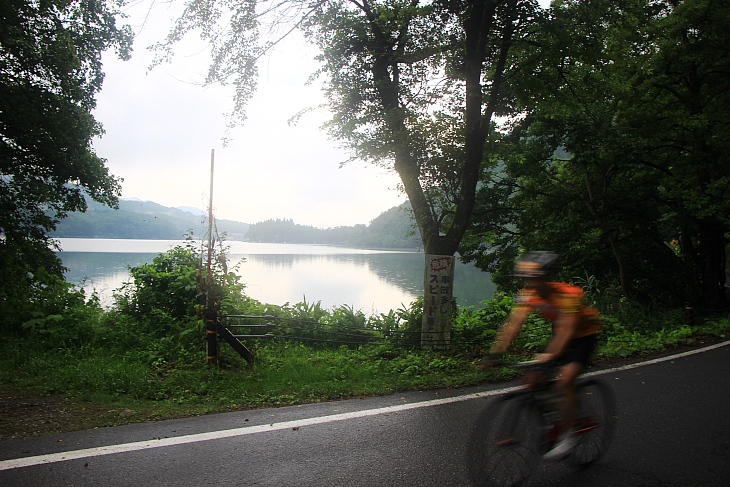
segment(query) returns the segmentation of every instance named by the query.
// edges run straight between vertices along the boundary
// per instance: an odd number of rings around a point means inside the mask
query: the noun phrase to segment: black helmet
[[[514,276],[526,278],[537,277],[542,277],[550,273],[556,268],[559,257],[558,254],[547,251],[532,251],[523,255],[516,264],[513,271]]]

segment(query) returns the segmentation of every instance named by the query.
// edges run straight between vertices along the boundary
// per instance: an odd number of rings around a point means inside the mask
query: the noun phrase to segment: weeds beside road
[[[465,355],[453,357],[448,354],[434,354],[427,352],[412,352],[402,359],[420,357],[411,364],[411,373],[402,372],[399,378],[372,372],[375,364],[384,358],[356,359],[358,354],[351,354],[350,363],[360,363],[364,374],[371,374],[368,387],[363,386],[364,380],[338,384],[336,380],[321,390],[319,398],[300,399],[298,395],[291,393],[292,388],[283,386],[284,379],[262,386],[268,370],[272,378],[284,364],[274,365],[270,360],[246,370],[249,376],[260,374],[262,387],[250,391],[252,397],[258,396],[261,402],[235,403],[228,396],[235,394],[234,390],[226,391],[224,384],[247,375],[242,369],[237,372],[224,368],[187,373],[189,380],[201,386],[199,379],[202,374],[215,383],[206,394],[181,388],[181,398],[153,400],[123,394],[83,395],[54,392],[38,393],[39,384],[28,383],[24,388],[0,383],[0,441],[51,435],[65,432],[202,415],[229,411],[349,398],[367,395],[385,394],[408,389],[430,389],[471,385],[486,381],[497,382],[513,378],[513,372],[505,369],[484,370],[477,361]],[[649,353],[606,356],[600,355],[595,365],[604,366],[684,349],[696,348],[722,340],[723,333],[690,337],[689,343],[668,345]],[[324,369],[332,369],[345,359],[334,354],[327,356],[310,349],[308,361]],[[424,367],[420,376],[412,372],[429,356],[432,360]],[[444,363],[455,365],[447,373]],[[267,396],[262,393],[268,387],[271,393]],[[275,393],[276,389],[289,392]],[[346,367],[341,373],[350,373]],[[289,368],[296,368],[298,364],[294,363]],[[300,360],[306,355],[301,353]]]

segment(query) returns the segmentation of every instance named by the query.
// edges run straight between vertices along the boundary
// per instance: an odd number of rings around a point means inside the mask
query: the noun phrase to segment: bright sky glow
[[[248,109],[248,120],[229,134],[232,142],[223,148],[222,139],[226,132],[227,116],[233,107],[232,90],[228,87],[200,87],[210,59],[204,46],[195,36],[176,47],[176,60],[147,71],[154,55],[145,48],[165,38],[175,13],[170,4],[143,0],[127,7],[128,20],[136,35],[132,59],[127,62],[119,61],[112,51],[104,54],[105,81],[94,114],[107,133],[93,144],[97,154],[106,159],[112,174],[123,178],[123,196],[155,201],[166,206],[194,206],[206,210],[209,190],[211,149],[215,151],[214,204],[216,217],[252,223],[274,218],[289,218],[300,224],[324,228],[344,225],[367,224],[384,211],[403,202],[406,197],[394,189],[399,181],[397,174],[357,161],[338,167],[349,156],[319,128],[330,115],[322,109],[304,116],[296,126],[287,125],[287,120],[304,108],[317,106],[321,101],[320,87],[305,85],[308,77],[319,65],[313,60],[316,49],[292,38],[261,62],[259,88]]]
[[[405,196],[395,189],[399,182],[396,173],[357,161],[339,167],[349,156],[319,128],[330,116],[323,108],[304,116],[296,126],[289,126],[286,121],[303,109],[319,105],[323,98],[318,86],[306,86],[307,77],[319,66],[313,59],[317,50],[293,36],[260,63],[259,89],[247,109],[248,121],[228,134],[233,141],[223,148],[222,140],[226,133],[227,116],[233,106],[231,87],[200,87],[210,61],[206,47],[194,34],[175,48],[176,56],[174,62],[148,70],[153,58],[147,47],[165,38],[183,1],[135,0],[124,10],[136,36],[132,60],[120,62],[111,51],[103,56],[106,77],[94,114],[107,133],[93,143],[97,154],[105,159],[112,174],[123,178],[123,197],[154,201],[169,207],[190,206],[207,209],[210,180],[211,149],[215,151],[214,210],[218,218],[254,223],[274,218],[289,218],[299,224],[325,228],[343,225],[367,224],[381,213],[405,201]],[[545,7],[549,0],[540,0]]]

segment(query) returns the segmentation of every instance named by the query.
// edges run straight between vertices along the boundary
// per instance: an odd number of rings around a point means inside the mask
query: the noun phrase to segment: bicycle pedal
[[[582,421],[580,422],[576,422],[574,426],[574,433],[577,434],[584,433],[598,428],[601,425],[596,421]]]
[[[495,445],[499,447],[506,446],[512,444],[516,442],[514,438],[504,438],[506,439],[496,440]]]

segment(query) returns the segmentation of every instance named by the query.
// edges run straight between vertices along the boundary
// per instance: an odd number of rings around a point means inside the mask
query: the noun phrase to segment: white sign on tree
[[[422,334],[421,342],[423,347],[439,349],[446,348],[450,341],[451,318],[455,256],[451,256],[427,254],[426,257],[424,277],[424,304]]]

